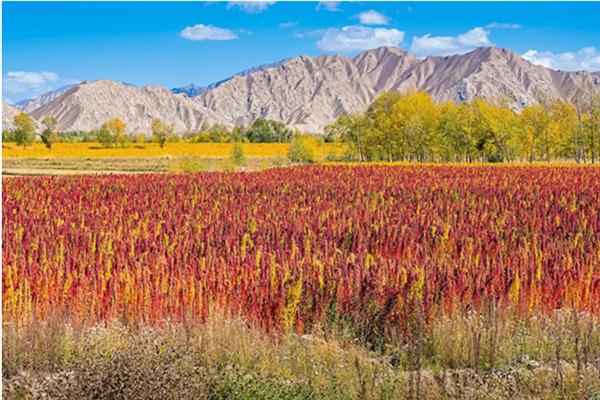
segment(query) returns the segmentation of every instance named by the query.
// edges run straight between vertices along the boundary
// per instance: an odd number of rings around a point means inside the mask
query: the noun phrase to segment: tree
[[[357,154],[358,161],[365,161],[365,156],[364,151],[366,131],[365,120],[362,116],[353,113],[353,114],[341,114],[335,122],[326,126],[325,131],[327,135],[339,137],[341,141],[349,145]]]
[[[415,159],[421,162],[429,160],[434,162],[436,155],[440,152],[438,147],[439,141],[435,140],[437,123],[438,123],[438,110],[436,105],[430,95],[425,92],[415,92],[402,96],[392,105],[390,117],[393,125],[397,127],[401,138],[402,147],[400,150],[400,155],[402,159]],[[391,162],[395,158],[390,158]]]
[[[489,161],[496,162],[508,161],[513,160],[517,152],[517,145],[516,141],[520,129],[519,118],[513,111],[500,101],[496,103],[489,102],[482,99],[475,99],[472,104],[474,115],[474,134],[477,141],[476,147],[481,156]]]
[[[288,143],[292,138],[294,132],[281,122],[260,118],[255,120],[245,132],[246,136],[250,142],[259,143]]]
[[[117,145],[124,148],[127,142],[127,138],[125,134],[126,126],[124,122],[118,117],[113,117],[105,122],[103,126],[109,131],[113,138],[112,143]]]
[[[231,160],[236,166],[240,166],[244,165],[246,160],[245,157],[244,151],[242,146],[240,143],[236,142],[233,146],[231,156]]]
[[[589,141],[592,163],[594,163],[599,150],[600,150],[600,95],[593,98],[589,107],[589,118],[588,123]]]
[[[407,144],[400,130],[400,126],[394,123],[391,118],[392,108],[403,95],[396,92],[388,92],[379,96],[367,110],[365,117],[366,121],[367,129],[365,136],[365,151],[368,155],[368,159],[381,159],[391,161],[405,158]]]
[[[459,105],[452,101],[448,101],[442,105],[438,124],[439,138],[444,149],[445,159],[449,159],[454,158],[454,161],[472,162],[475,154],[477,150],[476,146],[477,142],[475,135],[475,117],[473,107],[468,103],[464,103]]]
[[[536,155],[536,151],[544,153],[546,161],[550,161],[550,139],[549,135],[550,119],[550,115],[545,105],[539,104],[534,104],[524,109],[521,114],[521,120],[523,128],[523,139],[524,149],[528,155],[529,162],[535,161]]]
[[[42,141],[48,149],[51,149],[53,144],[58,140],[58,136],[56,132],[57,121],[56,117],[52,116],[45,116],[42,121],[42,123],[45,127],[41,135],[41,139]]]
[[[115,143],[115,137],[112,133],[108,128],[106,124],[103,124],[98,131],[97,135],[96,136],[97,140],[103,147],[108,148],[113,147]]]
[[[153,137],[156,142],[158,142],[160,147],[163,148],[171,136],[173,136],[173,130],[172,126],[166,123],[159,119],[154,119],[151,126],[152,132]]]
[[[552,148],[551,150],[553,154],[560,157],[578,159],[580,155],[580,149],[582,142],[581,133],[579,129],[578,118],[576,108],[571,104],[563,102],[555,102],[551,107],[550,111],[549,136],[552,143]]]
[[[25,147],[30,145],[34,142],[35,138],[36,128],[34,120],[30,116],[23,112],[21,112],[14,117],[15,131],[14,129],[15,139],[16,143]]]
[[[319,160],[320,144],[318,140],[313,136],[296,134],[291,142],[287,157],[293,162],[312,163]]]

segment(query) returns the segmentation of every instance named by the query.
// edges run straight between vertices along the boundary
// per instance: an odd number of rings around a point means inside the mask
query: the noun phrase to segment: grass
[[[90,173],[119,173],[184,172],[221,171],[241,170],[256,171],[275,166],[286,166],[291,162],[285,157],[257,157],[247,158],[242,165],[237,165],[228,158],[202,157],[181,157],[111,158],[3,158],[3,175],[70,175]]]
[[[6,322],[3,331],[3,395],[8,399],[51,398],[108,399],[195,398],[220,399],[418,399],[591,399],[600,394],[600,363],[597,359],[600,334],[596,321],[589,327],[585,316],[564,311],[550,316],[535,316],[527,320],[503,318],[495,334],[497,351],[496,366],[488,363],[489,330],[473,330],[477,325],[489,322],[486,315],[467,314],[433,322],[423,337],[420,366],[415,369],[413,344],[396,342],[383,352],[372,352],[343,333],[321,330],[304,335],[287,334],[280,336],[268,335],[237,318],[215,313],[204,323],[163,324],[159,326],[125,325],[115,321],[106,325],[86,328],[74,328],[57,317],[44,322],[34,321],[17,331]]]

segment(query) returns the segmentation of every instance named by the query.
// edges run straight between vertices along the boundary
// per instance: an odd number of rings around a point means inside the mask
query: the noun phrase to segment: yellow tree
[[[172,126],[166,123],[159,119],[153,119],[151,127],[154,140],[158,142],[162,149],[171,136],[173,136],[173,130]]]
[[[45,127],[41,135],[42,141],[48,149],[52,149],[52,144],[56,142],[58,139],[56,132],[57,121],[56,117],[52,116],[45,116],[42,121],[42,123]]]
[[[396,92],[388,92],[379,96],[368,109],[366,113],[366,122],[368,129],[365,140],[370,155],[382,159],[386,159],[392,161],[399,158],[403,158],[402,153],[406,144],[400,131],[397,122],[393,120],[391,116],[394,105],[403,95]]]
[[[523,128],[523,136],[522,141],[524,149],[530,162],[535,161],[537,150],[544,153],[546,161],[550,161],[550,129],[550,115],[546,106],[541,104],[534,104],[524,109],[521,114],[521,121]]]
[[[454,158],[454,161],[472,162],[475,154],[477,141],[475,135],[475,117],[473,109],[470,103],[457,104],[451,100],[441,105],[438,126],[439,135],[442,143],[447,154],[447,159]]]
[[[438,119],[438,108],[429,94],[425,92],[413,92],[398,98],[392,106],[390,116],[396,135],[401,136],[394,141],[401,144],[400,153],[403,159],[407,158],[410,159],[414,158],[419,161],[432,160],[440,153],[439,142],[435,140],[436,130]]]
[[[551,153],[555,156],[578,159],[581,145],[581,133],[579,128],[577,112],[573,105],[565,102],[556,102],[551,106],[550,113],[550,120],[548,129],[550,140],[552,143]]]
[[[483,156],[492,161],[499,161],[512,160],[516,152],[515,145],[516,137],[520,129],[518,117],[511,109],[504,105],[500,105],[480,99],[476,99],[472,105],[474,114],[473,118],[474,128],[474,134],[477,141],[476,148]]]
[[[326,126],[325,131],[328,136],[339,137],[342,141],[350,146],[353,151],[356,151],[358,161],[363,161],[366,159],[365,154],[365,138],[367,131],[364,118],[357,114],[354,113],[350,114],[343,114],[339,116],[335,122]]]
[[[15,131],[14,131],[16,143],[25,147],[30,145],[34,142],[35,138],[36,128],[35,124],[33,120],[27,113],[21,112],[14,117]]]
[[[105,126],[108,131],[112,134],[114,138],[114,142],[119,146],[124,147],[127,141],[127,138],[125,134],[126,129],[126,125],[121,119],[117,117],[113,117],[105,122]]]

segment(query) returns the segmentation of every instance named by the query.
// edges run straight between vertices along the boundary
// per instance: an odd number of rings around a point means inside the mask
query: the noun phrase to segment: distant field
[[[233,147],[233,143],[191,143],[184,142],[168,144],[162,149],[155,143],[149,143],[137,145],[132,144],[125,148],[103,148],[99,143],[55,143],[50,151],[42,143],[36,143],[30,147],[24,148],[13,143],[2,144],[2,158],[137,158],[160,157],[211,157],[220,158],[229,157]],[[290,145],[286,143],[244,143],[242,146],[246,157],[286,157]],[[324,157],[330,154],[339,154],[343,151],[339,145],[329,144],[323,144]]]

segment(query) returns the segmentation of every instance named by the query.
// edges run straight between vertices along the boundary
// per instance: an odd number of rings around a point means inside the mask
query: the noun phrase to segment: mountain
[[[2,130],[10,130],[14,129],[14,118],[20,111],[16,108],[2,101]]]
[[[272,63],[265,64],[242,71],[238,73],[220,81],[212,83],[206,86],[197,85],[193,83],[186,85],[182,87],[170,89],[175,94],[182,93],[189,97],[194,97],[215,88],[237,76],[246,76],[252,73],[265,70],[265,69],[270,68],[277,67],[289,59],[285,59],[280,61]]]
[[[46,115],[52,115],[58,118],[58,130],[64,131],[91,130],[97,129],[103,122],[112,117],[119,116],[126,124],[128,132],[138,132],[149,133],[152,120],[158,118],[169,122],[178,133],[199,129],[203,123],[211,124],[218,121],[211,110],[207,110],[182,94],[174,94],[166,88],[159,86],[150,86],[140,88],[117,82],[104,80],[89,82],[84,82],[72,88],[57,98],[32,112],[33,117],[41,120]]]
[[[70,89],[75,86],[75,84],[71,84],[62,87],[58,89],[39,95],[30,99],[22,100],[18,102],[13,106],[20,110],[29,113],[51,101],[60,96],[66,92]]]
[[[469,53],[454,56],[418,58],[398,48],[382,47],[361,53],[351,58],[338,55],[322,55],[314,58],[302,56],[243,72],[204,88],[191,86],[177,94],[163,87],[134,87],[110,81],[85,82],[74,87],[30,114],[39,120],[45,115],[57,115],[60,130],[95,130],[107,119],[114,116],[122,117],[130,132],[149,132],[152,118],[160,118],[172,124],[177,132],[198,130],[203,125],[218,122],[226,125],[247,124],[258,118],[275,119],[301,131],[320,132],[341,113],[360,112],[366,109],[378,95],[385,91],[415,89],[428,91],[437,102],[452,100],[462,102],[479,97],[491,100],[501,97],[508,100],[513,108],[518,111],[531,103],[553,99],[574,102],[600,94],[600,73],[556,71],[532,64],[509,50],[494,48],[479,48]]]

